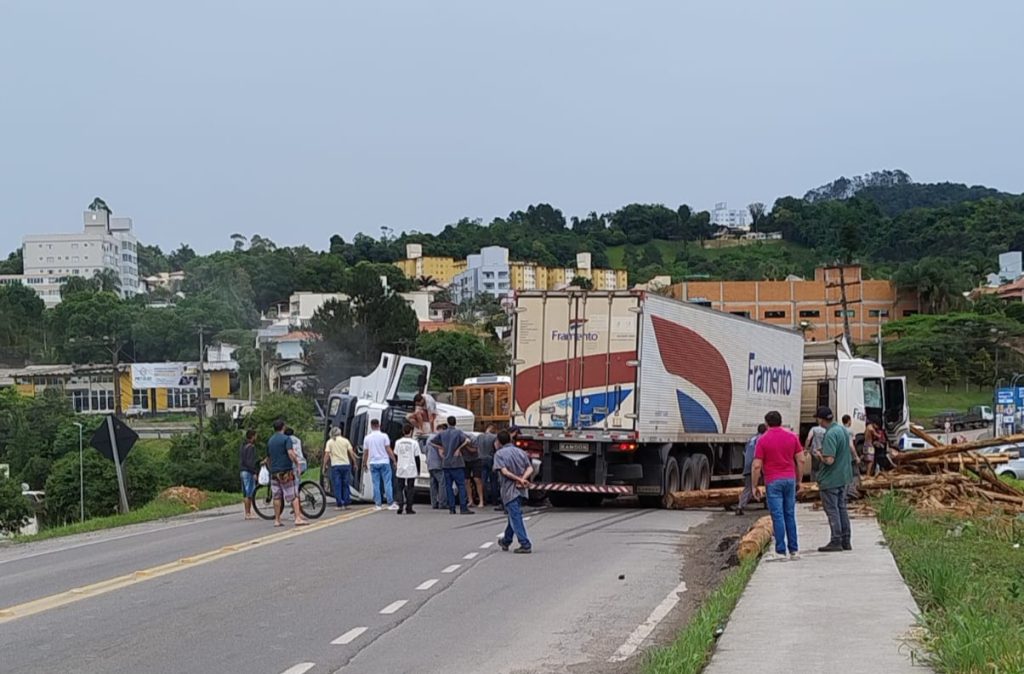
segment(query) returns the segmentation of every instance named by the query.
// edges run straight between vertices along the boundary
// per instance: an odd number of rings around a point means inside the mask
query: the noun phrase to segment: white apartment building
[[[727,202],[717,202],[715,207],[711,212],[711,224],[718,227],[727,227],[731,229],[746,229],[749,225],[749,215],[746,209],[729,209]]]
[[[455,275],[449,289],[452,301],[460,303],[473,299],[481,294],[489,294],[496,297],[506,296],[511,289],[509,257],[509,249],[499,246],[489,246],[481,249],[480,253],[467,256],[467,269]]]
[[[83,231],[79,233],[28,235],[23,238],[23,250],[24,270],[21,282],[36,291],[49,308],[61,302],[60,286],[72,276],[89,278],[104,270],[112,270],[119,275],[121,297],[128,298],[141,292],[137,254],[138,243],[132,231],[132,219],[125,217],[112,217],[105,211],[85,211],[83,215],[84,225]]]

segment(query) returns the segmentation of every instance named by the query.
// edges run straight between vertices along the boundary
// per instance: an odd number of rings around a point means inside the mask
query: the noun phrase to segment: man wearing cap
[[[849,435],[843,425],[834,421],[832,409],[822,406],[817,409],[816,417],[820,426],[825,429],[821,449],[815,452],[820,465],[817,477],[822,504],[828,518],[831,532],[831,538],[828,544],[818,548],[818,552],[835,552],[852,549],[851,542],[851,530],[847,507],[847,487],[853,481],[852,460]]]

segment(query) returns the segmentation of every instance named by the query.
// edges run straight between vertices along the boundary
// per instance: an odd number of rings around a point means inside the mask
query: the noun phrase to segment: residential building
[[[480,253],[468,255],[466,270],[456,274],[452,280],[449,289],[452,300],[459,303],[471,300],[478,296],[486,294],[496,297],[506,296],[511,289],[508,249],[500,246],[490,246],[481,249]]]
[[[76,365],[65,364],[31,366],[11,371],[9,375],[13,378],[16,390],[22,395],[33,397],[48,389],[57,390],[66,395],[76,412],[103,414],[115,411],[115,390],[111,364]],[[153,367],[179,366],[183,375],[180,380],[181,385],[173,387],[135,388],[132,376],[132,364],[123,363],[118,366],[121,409],[127,415],[169,412],[196,412],[199,399],[198,362],[179,363],[152,363]],[[230,397],[233,376],[238,372],[239,364],[231,359],[204,363],[203,383],[209,412],[216,410],[218,401]]]
[[[422,244],[406,244],[406,258],[393,263],[409,278],[414,279],[422,277],[430,277],[437,283],[445,286],[451,283],[456,274],[467,269],[467,260],[459,261],[451,257],[435,256],[422,256]]]
[[[24,284],[34,289],[50,308],[60,302],[60,286],[72,276],[89,278],[104,270],[114,271],[119,276],[121,297],[128,298],[142,291],[138,272],[137,241],[132,231],[132,219],[125,217],[113,217],[103,210],[83,212],[84,227],[81,233],[27,235],[23,238]]]
[[[711,212],[711,224],[716,226],[743,230],[748,229],[749,218],[749,214],[746,209],[729,209],[727,202],[717,202],[715,207]]]
[[[186,276],[184,271],[173,271],[171,272],[160,272],[142,279],[142,290],[146,292],[152,292],[158,289],[166,290],[172,294],[179,292]]]
[[[345,293],[322,293],[307,291],[297,291],[289,297],[289,312],[287,317],[291,326],[296,327],[308,327],[313,315],[325,304],[330,301],[346,301],[350,298]]]
[[[864,280],[860,265],[850,265],[843,268],[841,277],[839,268],[818,268],[812,281],[793,277],[780,281],[688,281],[672,285],[671,292],[673,297],[756,320],[802,331],[808,340],[823,341],[842,335],[844,331],[844,317],[841,299],[844,284],[851,338],[856,343],[872,343],[876,338],[883,323],[922,312],[918,297],[912,293],[900,292],[890,280]]]

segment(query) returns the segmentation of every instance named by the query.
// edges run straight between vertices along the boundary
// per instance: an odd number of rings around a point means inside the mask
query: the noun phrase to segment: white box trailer
[[[520,292],[515,298],[513,374],[513,423],[522,429],[517,442],[542,463],[537,488],[547,493],[554,505],[598,502],[607,495],[636,494],[650,505],[665,504],[665,494],[681,489],[707,488],[712,481],[741,478],[744,446],[770,409],[781,412],[785,426],[801,431],[801,401],[804,390],[804,339],[797,332],[641,291],[588,292],[571,290],[554,292]],[[836,393],[835,381],[827,392]]]

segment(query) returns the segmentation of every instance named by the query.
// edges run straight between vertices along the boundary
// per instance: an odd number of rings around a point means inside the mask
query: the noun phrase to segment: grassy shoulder
[[[970,518],[921,514],[896,496],[890,493],[876,503],[880,523],[902,574],[912,591],[921,610],[919,622],[925,629],[922,658],[941,674],[1024,671],[1024,523],[1019,518],[994,516]]]
[[[716,637],[716,630],[725,623],[731,613],[757,565],[757,560],[747,560],[731,572],[714,592],[710,594],[672,644],[652,651],[647,657],[642,670],[646,674],[696,674],[702,670],[709,660]]]
[[[241,502],[241,493],[207,492],[206,497],[196,508],[180,502],[159,497],[140,507],[127,513],[89,519],[83,522],[74,523],[44,529],[35,534],[23,536],[14,536],[13,541],[17,543],[37,541],[113,528],[152,521],[181,515],[200,510],[206,510],[234,504]]]
[[[971,407],[977,405],[993,405],[992,391],[978,391],[973,385],[970,390],[965,391],[963,385],[952,387],[950,391],[945,391],[943,386],[935,385],[928,387],[923,387],[912,380],[908,382],[908,391],[909,405],[914,421],[930,428],[932,418],[947,410],[956,410],[965,412]]]

